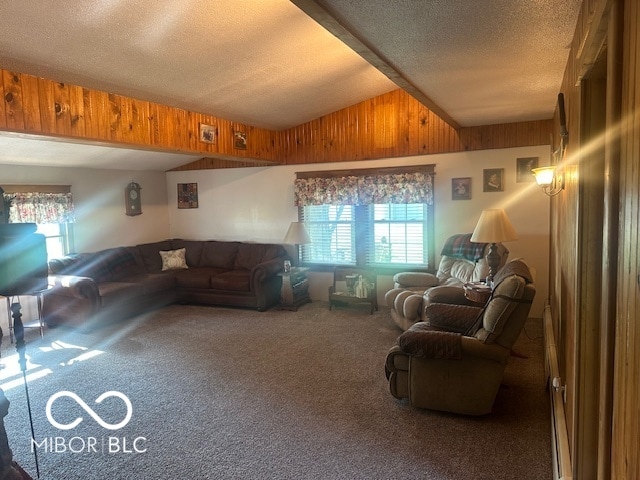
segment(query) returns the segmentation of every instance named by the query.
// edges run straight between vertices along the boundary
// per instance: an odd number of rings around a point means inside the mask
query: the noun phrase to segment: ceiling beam
[[[289,0],[294,4],[363,58],[397,85],[408,93],[456,130],[460,130],[460,125],[442,108],[417,87],[410,82],[396,67],[379,52],[365,41],[354,34],[316,0]]]

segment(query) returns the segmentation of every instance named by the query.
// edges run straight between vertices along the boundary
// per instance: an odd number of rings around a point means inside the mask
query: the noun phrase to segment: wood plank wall
[[[396,90],[346,108],[293,128],[281,132],[278,145],[286,164],[302,164],[364,160],[397,157],[522,146],[545,145],[550,143],[552,121],[548,120],[461,128],[457,131],[404,91]]]
[[[639,456],[640,436],[640,241],[638,233],[640,229],[640,40],[640,5],[636,0],[625,0],[624,4],[622,109],[623,129],[621,136],[620,222],[624,230],[620,232],[618,272],[618,313],[615,344],[613,433],[612,444],[612,479],[640,478],[640,460]]]
[[[565,167],[566,190],[552,200],[551,213],[551,230],[550,301],[558,346],[561,375],[567,384],[566,416],[574,467],[573,478],[625,479],[640,478],[640,458],[638,451],[640,440],[640,260],[640,161],[640,7],[637,0],[584,0],[570,51],[561,91],[565,94],[567,122],[570,134]],[[619,33],[610,21],[603,43],[602,28],[607,26],[607,14],[613,8],[623,12],[622,45],[622,85],[608,85],[609,101],[616,96],[614,90],[622,88],[621,104],[622,127],[619,135],[620,149],[620,173],[606,181],[619,183],[619,226],[617,250],[617,275],[615,287],[609,284],[606,290],[615,292],[616,298],[613,382],[612,390],[613,411],[605,411],[610,405],[601,403],[601,424],[610,414],[612,421],[610,438],[598,438],[599,448],[607,448],[607,452],[585,451],[580,443],[585,421],[577,407],[585,403],[574,389],[582,368],[575,362],[586,355],[597,355],[607,351],[604,337],[597,351],[581,352],[579,333],[581,325],[579,297],[580,271],[585,267],[578,264],[582,254],[579,240],[584,223],[590,213],[580,210],[579,185],[589,173],[580,165],[581,149],[586,146],[581,142],[584,93],[581,82],[588,76],[592,61],[602,48],[609,48],[613,37]],[[594,467],[593,456],[598,453],[598,472],[583,469]],[[556,133],[558,116],[556,112],[553,129]],[[610,128],[609,137],[614,137],[615,128]],[[600,428],[599,435],[606,435],[606,429]],[[604,243],[603,258],[608,255]],[[559,145],[556,137],[553,145]],[[594,399],[599,392],[593,391]],[[615,150],[616,146],[606,145]]]
[[[134,148],[222,157],[221,166],[227,166],[229,160],[237,160],[249,165],[278,163],[275,148],[275,132],[203,114],[146,101],[39,78],[27,74],[0,70],[0,130],[11,132],[51,136],[104,144],[114,144]],[[199,141],[199,124],[211,125],[217,129],[217,138],[214,144]],[[244,132],[251,140],[245,149],[234,148],[232,135],[236,131]]]
[[[487,149],[549,144],[551,132],[551,120],[461,128],[457,131],[408,94],[399,89],[327,115],[299,126],[281,131],[267,130],[181,109],[5,70],[0,70],[0,130],[73,139],[74,141],[95,142],[152,150],[202,154],[203,158],[174,170],[208,169],[277,164],[299,164],[361,160]],[[216,127],[218,132],[216,144],[209,144],[199,141],[199,127],[201,123]],[[247,150],[233,148],[233,131],[244,131],[247,136]]]

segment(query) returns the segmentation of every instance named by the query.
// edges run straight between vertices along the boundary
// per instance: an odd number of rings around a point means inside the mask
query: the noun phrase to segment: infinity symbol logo
[[[59,398],[65,396],[71,398],[75,401],[101,426],[106,429],[115,430],[122,428],[129,422],[132,416],[133,409],[132,404],[128,397],[120,392],[116,391],[108,391],[99,396],[94,402],[100,404],[105,398],[112,397],[117,397],[124,401],[127,408],[127,413],[124,419],[120,422],[116,424],[110,424],[106,422],[75,393],[68,391],[61,391],[51,396],[46,405],[46,414],[49,421],[54,427],[63,430],[69,430],[74,428],[83,421],[83,417],[78,417],[72,422],[66,425],[57,422],[53,417],[51,411],[53,403]]]

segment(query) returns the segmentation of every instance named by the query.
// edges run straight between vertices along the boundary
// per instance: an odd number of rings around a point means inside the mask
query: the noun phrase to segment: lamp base
[[[500,263],[500,255],[498,252],[498,248],[496,243],[491,243],[490,246],[489,251],[486,257],[487,263],[489,267],[489,274],[487,277],[487,284],[492,286],[494,277],[498,270]]]

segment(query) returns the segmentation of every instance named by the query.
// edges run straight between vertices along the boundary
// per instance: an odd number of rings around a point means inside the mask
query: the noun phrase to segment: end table
[[[312,302],[307,291],[309,286],[306,274],[308,268],[298,267],[292,267],[289,272],[283,272],[279,274],[282,278],[281,297],[281,301],[280,308],[287,310],[296,311],[301,305]]]

